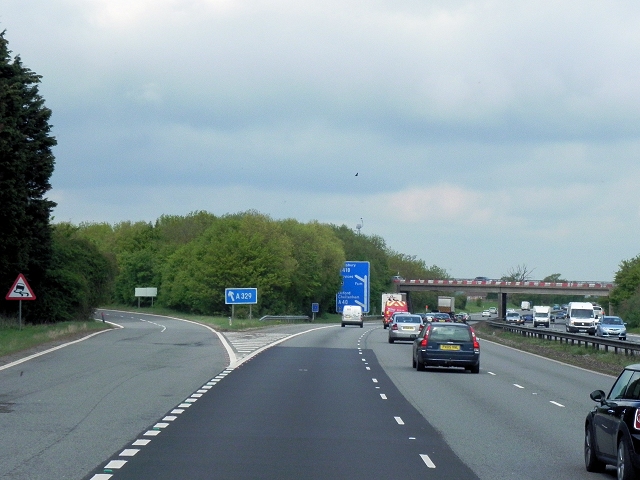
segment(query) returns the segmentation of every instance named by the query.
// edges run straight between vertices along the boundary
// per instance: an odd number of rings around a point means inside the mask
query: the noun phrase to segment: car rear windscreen
[[[433,325],[431,332],[429,335],[429,339],[442,342],[447,341],[467,342],[472,340],[470,329],[466,328],[457,328],[453,326]]]

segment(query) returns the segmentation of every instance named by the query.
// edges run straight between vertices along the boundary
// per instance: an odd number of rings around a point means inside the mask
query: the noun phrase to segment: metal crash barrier
[[[506,331],[520,334],[524,336],[549,340],[567,344],[581,346],[584,344],[585,348],[591,347],[596,350],[602,349],[607,352],[611,350],[616,354],[623,354],[633,356],[640,355],[640,344],[621,340],[615,340],[587,335],[556,331],[523,326],[519,326],[500,322],[487,321],[487,324],[495,328],[501,328]]]
[[[301,315],[297,316],[286,316],[267,315],[260,318],[259,321],[271,321],[269,320],[283,321],[288,323],[292,323],[296,321],[310,321],[310,317]]]

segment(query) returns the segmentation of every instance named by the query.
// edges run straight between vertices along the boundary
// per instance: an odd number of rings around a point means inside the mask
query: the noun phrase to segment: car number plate
[[[410,326],[403,326],[402,329],[405,330],[414,331],[415,329],[414,327]]]
[[[460,350],[460,345],[440,345],[440,349],[443,350]]]

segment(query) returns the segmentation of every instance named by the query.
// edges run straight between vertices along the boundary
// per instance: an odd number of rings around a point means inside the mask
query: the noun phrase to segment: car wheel
[[[585,430],[584,449],[584,457],[586,470],[589,472],[600,472],[604,471],[605,467],[605,463],[599,460],[596,455],[595,450],[594,439],[592,433],[592,429],[591,425],[588,425]]]
[[[388,338],[388,343],[392,344],[394,343],[394,339],[390,338]]]
[[[626,336],[622,337],[620,337],[619,340],[620,340],[626,341]]]
[[[387,325],[385,324],[383,324],[383,328],[386,329],[387,329]]]
[[[412,367],[415,368],[417,367],[415,366],[417,366],[415,357],[412,354]]]
[[[478,364],[475,365],[471,367],[470,368],[471,373],[478,374],[480,370],[480,365],[478,361]]]
[[[342,322],[341,327],[345,327],[345,324],[343,323]]]
[[[626,439],[623,436],[618,443],[617,464],[616,466],[617,470],[617,476],[618,480],[631,480],[636,478],[636,472],[631,460],[628,444]]]
[[[360,324],[360,328],[363,328],[364,325],[363,322]]]
[[[423,361],[421,361],[420,357],[418,357],[416,365],[417,370],[420,371],[425,371],[425,365]]]

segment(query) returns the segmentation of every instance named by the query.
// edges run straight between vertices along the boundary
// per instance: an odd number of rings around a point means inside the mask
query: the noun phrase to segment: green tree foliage
[[[345,254],[341,243],[330,227],[314,222],[303,224],[293,220],[287,220],[282,223],[282,228],[292,243],[292,254],[296,262],[296,268],[292,273],[291,284],[287,294],[292,313],[306,313],[310,311],[311,303],[318,302],[320,307],[320,314],[335,307],[335,296],[341,285],[340,271],[345,261]]]
[[[614,277],[615,287],[611,293],[609,299],[617,314],[621,316],[628,323],[628,327],[635,327],[640,326],[640,255],[629,260],[625,260],[620,263],[619,269]]]
[[[195,212],[186,216],[162,216],[153,224],[124,222],[111,226],[104,224],[80,224],[79,233],[98,247],[107,258],[116,260],[117,272],[113,297],[116,301],[132,305],[137,303],[134,297],[135,287],[158,287],[158,304],[178,310],[196,313],[228,315],[230,307],[225,304],[224,289],[230,287],[258,287],[258,304],[253,309],[254,314],[309,314],[311,303],[318,302],[322,311],[335,311],[335,296],[341,285],[340,270],[346,260],[369,261],[371,266],[371,304],[374,309],[379,308],[378,300],[383,292],[393,291],[389,263],[391,259],[418,278],[446,277],[446,272],[435,266],[428,267],[420,260],[389,251],[382,237],[359,235],[345,226],[324,225],[317,222],[304,224],[292,219],[278,221],[254,211],[218,217],[206,212]]]
[[[280,312],[286,309],[287,301],[285,294],[290,287],[292,274],[298,264],[292,254],[292,242],[285,234],[281,226],[267,217],[253,212],[223,217],[217,220],[198,238],[178,249],[168,260],[163,270],[163,304],[171,308],[184,309],[195,313],[208,314],[225,311],[224,289],[228,287],[257,287],[259,292],[257,309],[265,313]]]
[[[37,87],[41,77],[22,65],[19,55],[12,59],[4,31],[0,35],[0,202],[2,206],[0,213],[0,284],[9,288],[19,273],[24,274],[38,297],[44,300],[51,291],[45,287],[46,271],[52,259],[52,235],[49,216],[55,204],[44,196],[51,188],[49,181],[54,169],[54,157],[51,150],[57,141],[50,134],[51,127],[48,123],[52,112],[45,106]],[[36,322],[46,321],[49,313],[45,307],[50,303],[46,301],[31,302],[25,313],[25,319]],[[3,300],[3,311],[12,312],[15,302],[10,306]]]
[[[640,255],[628,260],[623,260],[620,264],[619,269],[614,276],[615,288],[611,293],[610,298],[612,304],[617,307],[621,305],[625,301],[638,294],[640,285]]]
[[[40,297],[36,301],[45,303],[45,308],[48,313],[47,322],[54,322],[74,320],[83,321],[91,317],[95,307],[110,301],[110,294],[112,290],[115,273],[114,265],[105,257],[92,242],[78,235],[78,228],[65,223],[53,226],[53,254],[46,278],[46,285],[57,294]]]

